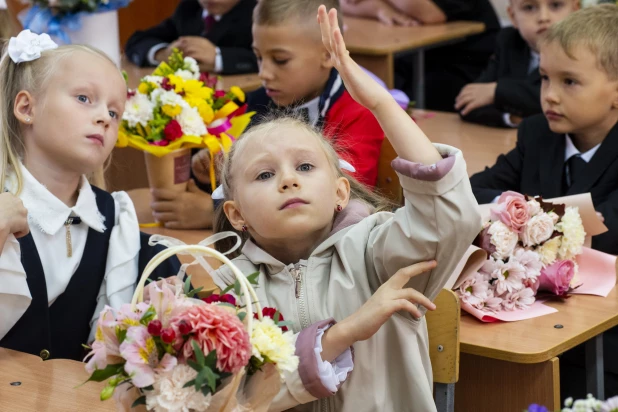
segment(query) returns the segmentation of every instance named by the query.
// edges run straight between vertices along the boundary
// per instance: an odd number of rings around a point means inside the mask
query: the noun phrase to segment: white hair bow
[[[212,200],[224,200],[224,195],[223,188],[220,184],[213,192],[211,196]],[[348,162],[342,159],[339,159],[339,165],[342,170],[346,170],[352,173],[356,172],[356,169]]]
[[[18,63],[32,61],[38,59],[43,51],[57,48],[58,46],[50,37],[48,34],[44,33],[40,35],[33,33],[29,30],[24,30],[16,37],[12,37],[9,42],[8,53],[13,62]]]

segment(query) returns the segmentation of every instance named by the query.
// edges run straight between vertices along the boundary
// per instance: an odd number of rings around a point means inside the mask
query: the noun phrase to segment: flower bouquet
[[[504,192],[490,210],[490,218],[483,226],[475,242],[477,257],[476,264],[471,256],[466,257],[466,265],[456,281],[451,285],[461,300],[462,308],[483,321],[508,320],[519,320],[556,311],[545,305],[535,304],[536,298],[556,296],[566,298],[584,283],[578,277],[579,263],[582,253],[586,253],[585,261],[588,268],[596,258],[605,265],[606,254],[584,248],[586,233],[579,208],[555,201],[551,203],[539,197],[534,198],[513,192]],[[615,259],[598,271],[599,275],[609,277],[613,271],[613,282],[609,278],[607,284],[615,284]],[[593,293],[594,285],[590,285],[586,293]],[[509,316],[508,312],[519,312]]]
[[[200,72],[197,62],[192,58],[184,56],[175,48],[167,62],[162,62],[151,75],[144,77],[135,91],[130,89],[120,129],[117,146],[122,147],[129,146],[145,152],[151,186],[165,186],[188,182],[190,170],[190,148],[208,148],[211,157],[210,168],[211,186],[216,188],[214,155],[220,152],[227,152],[233,143],[247,127],[253,113],[246,113],[245,95],[239,87],[232,87],[229,92],[214,89],[217,79]],[[173,170],[161,172],[162,165],[155,163],[156,159],[171,155],[176,158],[179,150],[185,153],[181,159],[170,163]],[[172,180],[169,184],[157,185],[151,178],[155,175],[154,171],[159,171]]]
[[[564,407],[560,412],[618,412],[618,396],[615,396],[604,401],[597,400],[589,393],[586,399],[573,400],[573,398],[567,398],[564,403]],[[536,404],[531,404],[525,412],[550,412],[550,410],[544,406]]]
[[[119,65],[120,61],[120,46],[117,10],[128,6],[131,0],[25,0],[24,2],[32,6],[19,16],[24,29],[29,29],[36,34],[47,33],[57,42],[67,44],[87,44],[102,50]]]
[[[228,411],[241,410],[266,411],[280,387],[284,371],[295,371],[298,365],[292,332],[283,332],[283,324],[275,313],[274,319],[264,316],[251,283],[255,283],[257,274],[246,277],[223,255],[208,247],[200,245],[179,245],[168,248],[154,257],[145,269],[130,304],[126,304],[117,311],[107,307],[100,314],[92,350],[86,357],[86,369],[91,375],[89,380],[108,383],[101,392],[101,401],[115,397],[119,410],[129,410],[136,407],[157,411]],[[237,280],[233,287],[243,304],[239,305],[232,296],[204,301],[193,297],[197,291],[190,291],[189,279],[184,283],[177,277],[145,285],[149,275],[163,260],[177,253],[193,254],[200,261],[204,255],[216,258],[231,268]],[[254,317],[252,301],[257,310]]]

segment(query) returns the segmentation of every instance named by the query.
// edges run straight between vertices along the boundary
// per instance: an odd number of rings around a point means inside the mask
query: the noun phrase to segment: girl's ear
[[[242,231],[242,227],[247,224],[246,223],[239,208],[235,201],[226,201],[223,206],[223,210],[229,221],[234,228],[238,231]]]
[[[320,63],[322,68],[329,69],[329,70],[333,67],[334,67],[331,57],[330,53],[323,46],[323,49]]]
[[[34,123],[34,106],[35,100],[33,96],[28,91],[22,90],[17,95],[15,99],[14,108],[14,114],[20,123],[28,125]]]
[[[336,192],[336,197],[337,205],[339,205],[343,208],[345,208],[349,202],[350,198],[351,189],[349,180],[344,177],[338,177],[336,184],[337,191]]]

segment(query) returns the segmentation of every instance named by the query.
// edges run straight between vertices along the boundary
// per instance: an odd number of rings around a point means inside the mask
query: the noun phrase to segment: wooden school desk
[[[574,295],[565,301],[551,301],[546,304],[557,309],[557,313],[517,322],[506,322],[483,324],[468,314],[461,317],[460,348],[461,352],[459,381],[456,386],[455,406],[457,411],[493,412],[502,411],[506,412],[523,410],[532,403],[542,404],[552,410],[560,410],[559,361],[557,356],[586,341],[587,392],[601,397],[603,383],[602,368],[595,367],[603,362],[602,333],[618,324],[618,292],[615,287],[606,298],[584,295]]]
[[[413,77],[415,88],[414,100],[417,108],[424,108],[424,50],[463,40],[468,36],[481,33],[485,30],[484,24],[477,22],[454,22],[437,25],[428,25],[412,27],[387,26],[377,21],[352,17],[346,17],[344,21],[346,27],[344,35],[347,47],[356,62],[372,72],[384,81],[389,88],[394,88],[394,58],[407,53],[414,53],[414,66]]]
[[[104,383],[90,382],[78,388],[74,388],[87,380],[88,375],[84,368],[84,363],[62,359],[43,361],[37,356],[0,348],[0,411],[15,412],[54,412],[77,411],[100,412],[116,412],[113,399],[102,403],[99,398]]]
[[[227,90],[233,86],[237,86],[246,92],[255,90],[261,87],[261,81],[256,73],[250,74],[228,75],[220,76],[221,80],[220,87],[225,90]],[[121,65],[122,70],[126,71],[128,78],[128,82],[129,88],[135,89],[139,84],[140,79],[147,75],[151,75],[155,68],[151,67],[142,68],[132,63],[123,55]]]

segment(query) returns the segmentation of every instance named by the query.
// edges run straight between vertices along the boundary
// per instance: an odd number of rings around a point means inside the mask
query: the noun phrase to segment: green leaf
[[[151,391],[155,389],[154,388],[153,385],[151,385],[147,386],[140,389],[147,391]]]
[[[189,381],[182,387],[185,388],[190,387],[195,385],[195,379]]]
[[[195,340],[192,340],[191,344],[195,354],[197,363],[201,366],[205,366],[205,357],[203,351]]]
[[[115,386],[108,385],[104,387],[100,394],[100,400],[103,401],[104,401],[112,397],[115,389]]]
[[[241,289],[240,284],[237,280],[234,284],[234,292],[236,296],[240,297],[241,295]]]
[[[147,311],[143,314],[140,320],[140,323],[145,326],[148,326],[149,322],[155,318],[156,316],[156,312],[153,306],[150,306]]]
[[[293,326],[293,322],[291,321],[280,321],[282,322],[278,322],[277,325],[279,327],[291,327]]]
[[[184,283],[184,288],[183,290],[185,294],[188,294],[191,289],[191,275],[188,275]]]
[[[206,356],[204,365],[212,369],[216,369],[215,368],[217,360],[216,350],[213,350]]]
[[[131,406],[132,409],[140,405],[146,405],[146,396],[144,395],[135,400]]]
[[[120,373],[124,370],[124,363],[118,364],[109,365],[104,369],[99,369],[95,370],[87,381],[103,382],[109,378]]]
[[[219,375],[213,372],[214,371],[210,368],[206,367],[202,372],[205,372],[206,377],[208,384],[213,393],[215,391],[216,387],[216,382]]]
[[[226,302],[217,302],[216,305],[219,306],[223,306],[230,307],[234,309],[236,309],[236,306]]]
[[[208,368],[204,368],[198,374],[195,379],[195,386],[196,390],[199,390],[203,385],[206,378],[207,372],[210,369]]]
[[[209,386],[203,386],[201,390],[201,391],[204,396],[208,396],[211,392],[211,390]]]
[[[237,314],[237,315],[241,322],[243,322],[247,314],[246,312],[240,312],[238,313]]]
[[[246,277],[246,278],[251,285],[257,285],[258,283],[258,279],[260,272],[256,272],[252,274]]]
[[[273,319],[275,324],[278,324],[281,318],[281,315],[279,311],[277,310],[274,315]]]
[[[190,298],[191,298],[198,294],[203,288],[203,286],[201,286],[196,289],[194,289],[190,291],[185,295]]]
[[[200,372],[202,368],[203,367],[192,360],[190,359],[188,359],[187,362],[188,365],[195,370],[195,371]]]
[[[221,295],[225,295],[226,294],[234,288],[234,285],[228,285],[226,288],[221,291]]]
[[[85,344],[80,345],[85,349],[87,350],[91,350],[93,349],[89,346]]]
[[[127,329],[123,329],[118,326],[116,326],[116,334],[119,344],[122,344],[126,338],[127,333]]]

